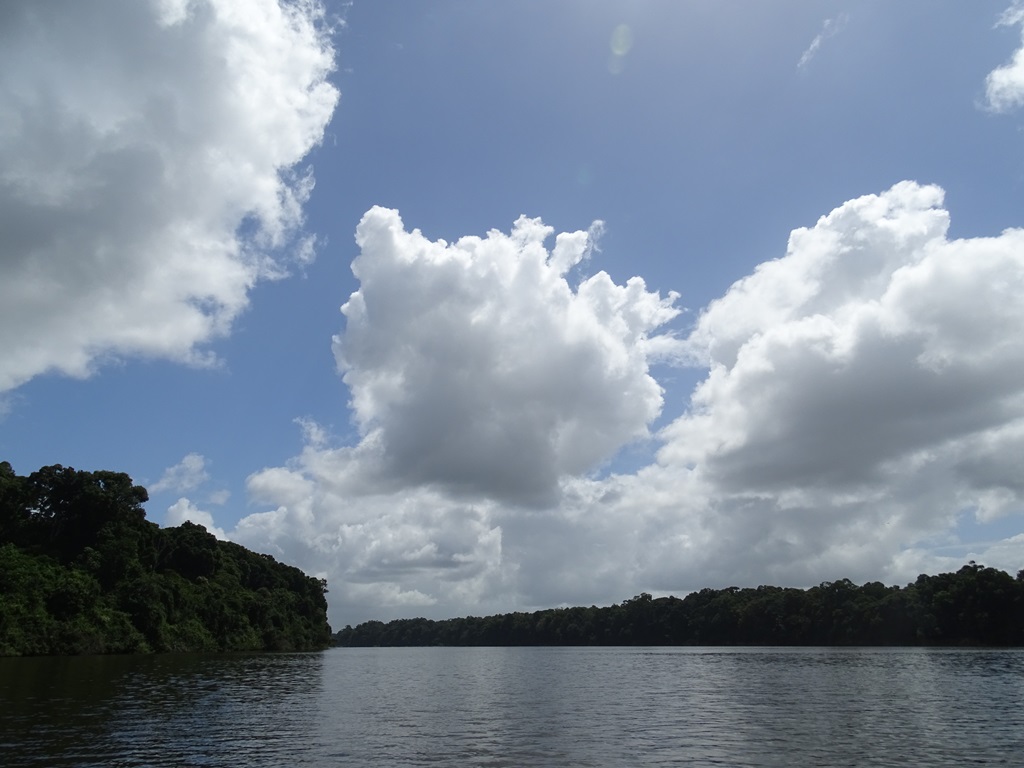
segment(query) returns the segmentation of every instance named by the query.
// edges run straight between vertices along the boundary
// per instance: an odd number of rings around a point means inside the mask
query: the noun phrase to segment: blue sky
[[[440,616],[621,600],[644,590],[665,593],[732,584],[810,584],[843,577],[901,582],[974,559],[1014,571],[1024,565],[1024,491],[1018,467],[1024,444],[1023,286],[1024,74],[1021,7],[1000,2],[595,2],[300,3],[156,0],[56,9],[25,2],[5,6],[0,49],[0,335],[0,455],[24,475],[45,464],[124,471],[151,490],[148,518],[168,525],[186,518],[329,579],[333,624],[408,615]]]

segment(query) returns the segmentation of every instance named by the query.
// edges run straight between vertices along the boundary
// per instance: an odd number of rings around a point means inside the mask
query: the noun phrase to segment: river
[[[1024,651],[959,649],[569,648],[342,648],[314,654],[0,659],[0,766],[377,766],[395,768],[418,766],[592,766],[902,766],[1024,765]]]

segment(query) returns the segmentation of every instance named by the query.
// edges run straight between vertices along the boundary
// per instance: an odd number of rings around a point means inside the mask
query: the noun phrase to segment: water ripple
[[[497,768],[531,766],[736,766],[759,768],[805,765],[840,767],[1018,765],[1024,741],[1024,651],[896,649],[746,649],[524,648],[424,649],[337,649],[324,654],[0,659],[0,764],[9,768],[28,766],[387,766],[391,768],[475,766]]]

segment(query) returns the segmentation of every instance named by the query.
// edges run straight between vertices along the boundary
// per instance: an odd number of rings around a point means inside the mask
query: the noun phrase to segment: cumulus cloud
[[[514,587],[515,565],[503,556],[502,517],[506,508],[528,516],[556,507],[565,477],[585,476],[630,441],[649,438],[648,424],[659,415],[664,394],[648,370],[652,362],[678,355],[682,345],[663,327],[678,315],[674,294],[662,298],[636,277],[619,286],[603,271],[577,280],[571,274],[591,255],[602,226],[556,236],[550,251],[544,244],[555,233],[538,219],[520,218],[508,234],[492,230],[484,237],[463,237],[452,243],[428,240],[417,230],[407,232],[397,212],[375,207],[364,216],[356,232],[360,253],[352,267],[361,284],[342,307],[347,323],[333,344],[362,439],[354,447],[330,448],[321,427],[300,419],[308,447],[289,466],[264,469],[248,478],[250,500],[270,510],[245,517],[231,536],[242,543],[266,549],[332,577],[332,600],[364,607],[498,603]]]
[[[271,511],[255,513],[241,520],[231,535],[232,540],[273,554],[288,562],[301,563],[307,572],[330,579],[332,611],[341,606],[369,618],[382,610],[419,611],[454,600],[471,606],[503,592],[502,531],[492,518],[493,503],[483,500],[465,502],[426,487],[376,492],[354,478],[352,451],[309,448],[290,467],[266,469],[249,477],[248,488],[253,503],[272,507]]]
[[[155,483],[149,486],[148,490],[154,493],[166,491],[183,492],[193,491],[210,478],[205,468],[205,458],[197,453],[189,453],[177,464],[166,469],[160,479]]]
[[[796,578],[821,572],[822,563],[868,577],[872,571],[898,573],[900,548],[949,530],[959,513],[969,510],[984,520],[1021,510],[1024,488],[1010,458],[1024,450],[1024,346],[1019,333],[1024,313],[1018,298],[1024,287],[1024,230],[1009,230],[994,238],[948,240],[949,218],[940,188],[904,182],[881,194],[862,197],[842,205],[811,228],[793,231],[785,257],[762,265],[707,308],[687,342],[691,356],[706,361],[710,373],[692,394],[689,411],[663,431],[658,471],[689,467],[717,511],[715,549],[740,543],[747,565]]]
[[[548,503],[557,495],[559,477],[584,473],[612,456],[624,443],[648,437],[647,425],[661,412],[663,391],[648,371],[650,362],[672,354],[678,345],[670,335],[654,332],[677,315],[673,294],[664,299],[635,277],[619,286],[603,271],[586,278],[573,288],[565,276],[588,255],[594,237],[585,231],[559,234],[550,253],[543,244],[554,232],[538,219],[519,218],[509,235],[493,230],[485,237],[464,237],[453,243],[428,241],[417,229],[407,233],[397,212],[375,207],[362,218],[355,235],[361,250],[352,267],[361,284],[341,309],[347,318],[345,332],[334,340],[335,355],[350,391],[352,412],[365,442],[378,448],[384,476],[401,485],[436,484],[450,491],[526,504]]]
[[[1022,37],[1022,46],[1016,50],[1008,62],[989,73],[986,79],[986,97],[989,108],[998,112],[1003,112],[1024,104],[1024,3],[1017,2],[1003,13],[997,26],[1008,26],[1021,25]]]
[[[1016,435],[995,436],[1021,414],[1024,349],[1018,338],[1024,312],[1019,300],[1024,232],[1011,229],[998,238],[950,241],[945,237],[949,222],[940,189],[904,182],[883,193],[852,200],[820,220],[814,228],[794,231],[785,258],[764,264],[704,311],[688,341],[691,353],[707,360],[711,373],[693,394],[691,412],[665,430],[664,460],[699,464],[720,486],[752,493],[779,493],[791,489],[853,490],[883,482],[887,487],[912,459],[917,471],[942,455],[956,455],[961,478],[971,477],[974,488],[1021,487],[1011,476],[982,478],[981,470],[965,463],[981,446],[963,450],[965,441],[989,439],[1016,441]]]
[[[249,477],[249,496],[266,511],[247,516],[231,536],[297,561],[331,580],[334,621],[426,613],[446,615],[562,604],[608,603],[644,590],[678,593],[705,586],[770,583],[802,585],[843,577],[900,581],[963,561],[948,550],[1006,567],[1024,559],[1024,541],[957,542],[951,531],[965,513],[983,522],[1024,511],[1024,490],[1017,459],[1024,451],[1024,230],[1011,229],[989,238],[951,239],[941,188],[907,182],[842,204],[812,226],[792,231],[785,253],[764,262],[702,311],[685,340],[655,331],[676,313],[671,303],[631,280],[621,287],[600,273],[572,288],[564,276],[587,252],[583,234],[561,238],[550,253],[540,245],[549,232],[538,222],[522,218],[510,234],[435,243],[405,229],[394,212],[374,208],[360,224],[359,289],[344,306],[348,323],[334,344],[363,439],[355,446],[333,447],[306,424],[307,449],[285,467],[269,468]],[[625,442],[643,436],[661,407],[661,394],[647,367],[655,354],[707,369],[682,415],[655,434],[657,459],[635,472],[602,476],[587,472]]]
[[[165,516],[165,526],[177,526],[187,521],[203,526],[210,533],[220,540],[227,540],[227,536],[222,528],[217,527],[211,514],[198,508],[187,498],[182,497],[176,503],[169,507]]]
[[[333,66],[333,51],[320,3],[267,0],[131,0],[103,4],[7,2],[0,13],[0,342],[0,393],[49,370],[84,377],[105,357],[139,354],[195,363],[209,362],[202,343],[227,332],[256,280],[284,275],[290,256],[307,260],[313,242],[301,232],[302,206],[312,188],[312,173],[296,165],[321,139],[339,95],[326,79]]]

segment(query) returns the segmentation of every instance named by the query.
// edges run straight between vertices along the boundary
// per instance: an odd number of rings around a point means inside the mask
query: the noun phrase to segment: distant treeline
[[[182,651],[303,650],[325,648],[330,642],[330,628],[326,618],[326,583],[269,557],[215,538],[201,526],[190,523],[164,529],[144,518],[148,492],[124,473],[78,471],[58,465],[45,467],[26,477],[16,475],[8,462],[0,462],[0,655],[53,655]]]
[[[904,588],[872,582],[859,586],[846,579],[804,589],[774,587],[706,589],[685,596],[654,598],[647,592],[612,607],[579,607],[435,621],[419,618],[387,622],[371,621],[339,631],[332,640],[338,646],[677,645],[959,645],[1024,646],[1024,570],[1013,577],[1003,571],[970,562],[955,573],[922,576]]]

